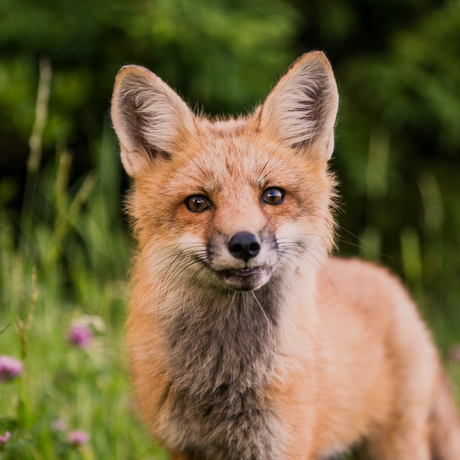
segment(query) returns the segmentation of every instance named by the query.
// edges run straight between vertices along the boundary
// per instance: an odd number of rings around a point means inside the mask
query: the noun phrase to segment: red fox
[[[117,76],[112,103],[112,119],[120,144],[122,164],[134,183],[128,199],[128,210],[139,246],[132,274],[132,294],[127,325],[134,386],[138,406],[152,434],[166,447],[173,460],[305,460],[335,458],[355,448],[362,458],[377,460],[460,460],[460,423],[450,389],[429,334],[401,283],[382,268],[356,260],[344,260],[328,257],[334,243],[334,199],[335,181],[327,166],[333,152],[338,93],[330,63],[322,52],[310,52],[293,63],[262,104],[251,115],[226,121],[197,116],[165,82],[144,67],[124,66]]]

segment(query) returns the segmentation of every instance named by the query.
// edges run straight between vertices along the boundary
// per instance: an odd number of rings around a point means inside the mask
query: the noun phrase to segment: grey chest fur
[[[208,298],[194,298],[189,308],[185,303],[180,314],[168,320],[164,325],[168,334],[171,356],[170,362],[173,378],[169,388],[167,398],[172,408],[167,418],[167,442],[173,449],[186,454],[192,459],[207,460],[273,460],[281,457],[282,447],[277,419],[265,395],[266,386],[271,373],[277,346],[278,312],[279,298],[267,287],[253,293],[240,293],[220,297],[210,302]]]

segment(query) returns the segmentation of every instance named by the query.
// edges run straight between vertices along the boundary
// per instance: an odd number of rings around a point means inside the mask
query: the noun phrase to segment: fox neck
[[[193,458],[220,460],[234,459],[249,460],[255,458],[273,460],[281,456],[280,450],[283,444],[279,425],[271,407],[264,396],[272,371],[277,350],[279,325],[281,314],[282,296],[278,286],[270,283],[256,292],[216,294],[196,291],[183,298],[179,313],[162,321],[170,349],[170,371],[172,375],[169,397],[173,402],[168,421],[171,444],[186,452]],[[233,440],[229,439],[228,433],[232,433]]]
[[[170,364],[174,374],[174,380],[177,385],[196,395],[216,391],[219,387],[231,384],[236,391],[244,391],[264,384],[271,369],[278,338],[278,330],[282,300],[278,289],[270,283],[256,292],[227,292],[211,293],[192,289],[191,294],[181,299],[181,304],[172,317],[165,318],[163,324],[170,347]]]
[[[204,394],[214,391],[222,386],[229,385],[236,391],[244,391],[249,388],[262,387],[266,384],[273,368],[274,359],[279,352],[284,350],[285,337],[298,327],[295,323],[306,314],[312,332],[316,328],[315,287],[316,273],[311,268],[304,274],[298,269],[272,279],[258,291],[244,292],[220,291],[198,286],[188,286],[169,291],[172,297],[162,304],[168,304],[168,309],[164,310],[160,322],[166,341],[169,346],[169,364],[175,384],[191,393]]]
[[[168,441],[179,450],[189,453],[190,458],[220,460],[251,460],[255,458],[274,460],[283,457],[286,435],[281,427],[275,411],[267,397],[267,391],[275,375],[281,377],[284,367],[278,368],[278,357],[287,354],[298,353],[298,344],[292,341],[300,322],[304,323],[305,311],[313,313],[308,318],[314,317],[315,306],[307,300],[313,298],[314,272],[310,271],[306,274],[297,269],[273,278],[258,291],[244,293],[216,292],[205,289],[190,289],[178,296],[175,311],[162,319],[162,329],[166,334],[170,349],[169,365],[172,379],[168,394],[173,407],[168,416]],[[310,306],[305,309],[305,300]]]

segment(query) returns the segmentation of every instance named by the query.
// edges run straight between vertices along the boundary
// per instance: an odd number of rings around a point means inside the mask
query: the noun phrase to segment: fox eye
[[[262,201],[267,204],[272,205],[278,205],[284,202],[285,195],[284,191],[280,189],[275,187],[273,187],[266,189],[262,194]]]
[[[185,201],[185,204],[187,208],[190,212],[202,212],[210,208],[211,207],[211,203],[209,199],[204,195],[194,195],[187,197]]]

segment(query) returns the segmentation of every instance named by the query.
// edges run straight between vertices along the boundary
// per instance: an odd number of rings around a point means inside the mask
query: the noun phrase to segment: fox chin
[[[133,181],[126,205],[138,246],[132,273],[132,292],[127,323],[127,337],[137,406],[153,436],[170,452],[172,460],[307,460],[332,458],[356,448],[362,458],[377,460],[460,460],[460,423],[449,385],[430,336],[409,295],[398,280],[381,267],[356,260],[342,260],[329,256],[334,245],[335,179],[327,167],[334,148],[334,133],[339,97],[331,66],[322,52],[310,52],[293,63],[258,108],[248,116],[222,121],[194,114],[184,101],[160,78],[141,66],[125,66],[117,75],[112,102],[112,121],[119,140],[122,164]]]

